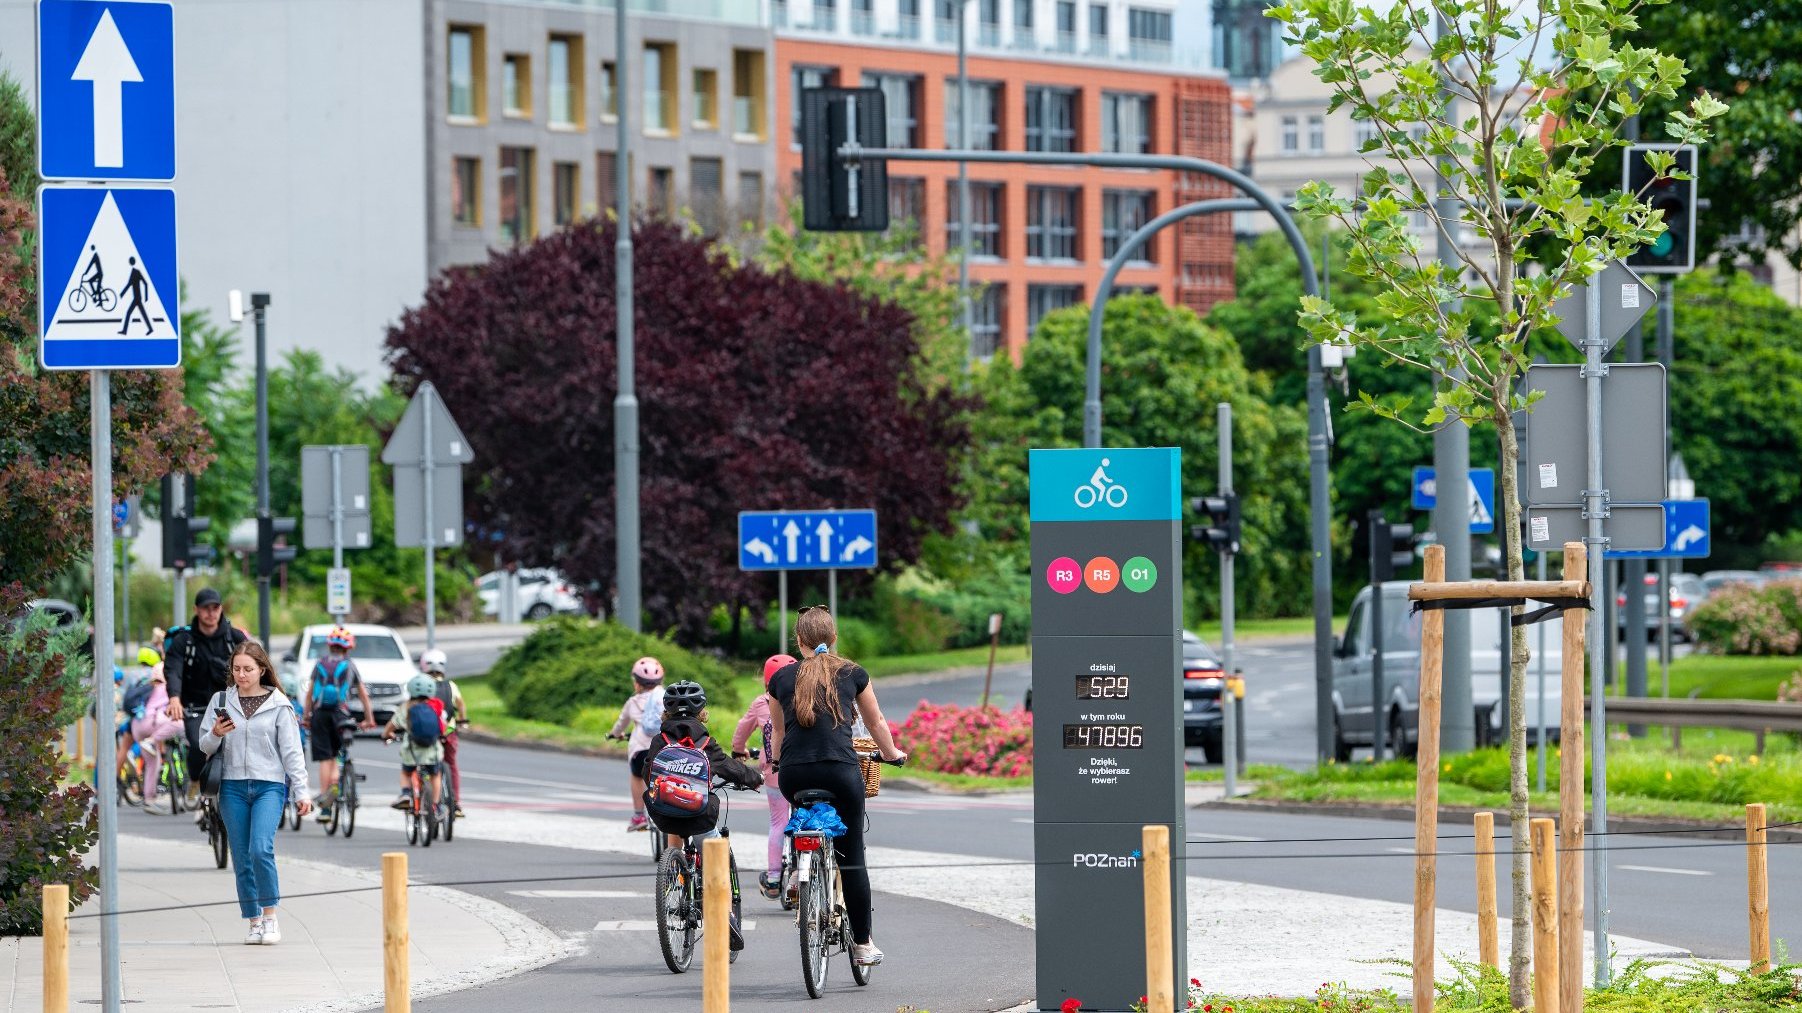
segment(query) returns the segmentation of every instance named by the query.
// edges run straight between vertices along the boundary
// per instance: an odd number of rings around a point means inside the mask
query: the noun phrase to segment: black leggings
[[[778,784],[784,796],[792,803],[801,790],[824,789],[835,795],[834,807],[849,830],[846,834],[834,840],[854,941],[863,945],[871,942],[871,886],[866,866],[864,836],[865,814],[865,790],[859,764],[824,761],[781,765]]]

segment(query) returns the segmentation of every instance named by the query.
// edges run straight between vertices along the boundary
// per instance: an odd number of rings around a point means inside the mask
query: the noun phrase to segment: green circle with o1
[[[1157,579],[1157,570],[1155,564],[1143,555],[1130,558],[1121,567],[1122,582],[1127,589],[1136,593],[1142,593],[1148,591],[1155,586]]]

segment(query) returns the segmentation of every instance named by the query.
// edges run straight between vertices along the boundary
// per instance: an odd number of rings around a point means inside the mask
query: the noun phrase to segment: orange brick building
[[[1208,178],[1168,171],[970,164],[973,248],[970,272],[976,324],[972,353],[980,358],[1005,348],[1016,355],[1045,312],[1090,300],[1115,245],[1150,218],[1193,200],[1232,195],[1229,188]],[[1221,76],[1178,71],[1167,65],[1117,54],[1089,61],[1069,55],[1012,52],[994,46],[972,48],[967,60],[972,99],[971,148],[1089,152],[1122,151],[1194,156],[1230,165],[1231,91]],[[822,85],[881,87],[886,95],[891,146],[956,148],[956,58],[946,46],[882,44],[836,32],[830,39],[777,25],[775,99],[772,105],[779,177],[796,193],[801,163],[796,123],[799,88]],[[1233,296],[1233,239],[1230,215],[1214,215],[1165,230],[1152,241],[1145,256],[1118,274],[1115,292],[1145,290],[1201,313]],[[957,167],[955,163],[890,161],[891,218],[915,218],[932,253],[957,249]]]

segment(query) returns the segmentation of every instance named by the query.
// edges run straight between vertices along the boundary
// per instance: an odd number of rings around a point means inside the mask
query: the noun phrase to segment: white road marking
[[[1614,867],[1623,870],[1691,876],[1712,876],[1713,872],[1707,871],[1643,865],[1622,864]]]
[[[1249,836],[1217,833],[1193,832],[1194,838],[1234,842],[1259,842],[1260,838]]]
[[[513,784],[566,790],[583,793],[584,798],[600,801],[613,801],[626,800],[628,796],[597,791],[594,786],[511,776],[480,773],[464,769],[461,774],[463,779],[479,779]],[[398,762],[374,759],[356,759],[358,765],[398,771],[400,766]]]
[[[619,932],[656,931],[657,927],[655,922],[650,920],[608,920],[597,923],[593,931],[598,932]],[[751,931],[756,929],[758,923],[753,920],[743,920],[741,924],[741,931]]]
[[[606,899],[647,898],[651,894],[643,892],[615,890],[568,890],[545,889],[541,890],[522,890],[508,891],[511,895],[529,898],[544,899]]]

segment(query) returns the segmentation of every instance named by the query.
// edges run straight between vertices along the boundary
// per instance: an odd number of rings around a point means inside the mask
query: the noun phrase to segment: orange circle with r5
[[[1099,556],[1092,559],[1085,565],[1083,575],[1084,582],[1090,591],[1100,594],[1106,594],[1118,586],[1120,579],[1120,570],[1118,564],[1107,556]]]

